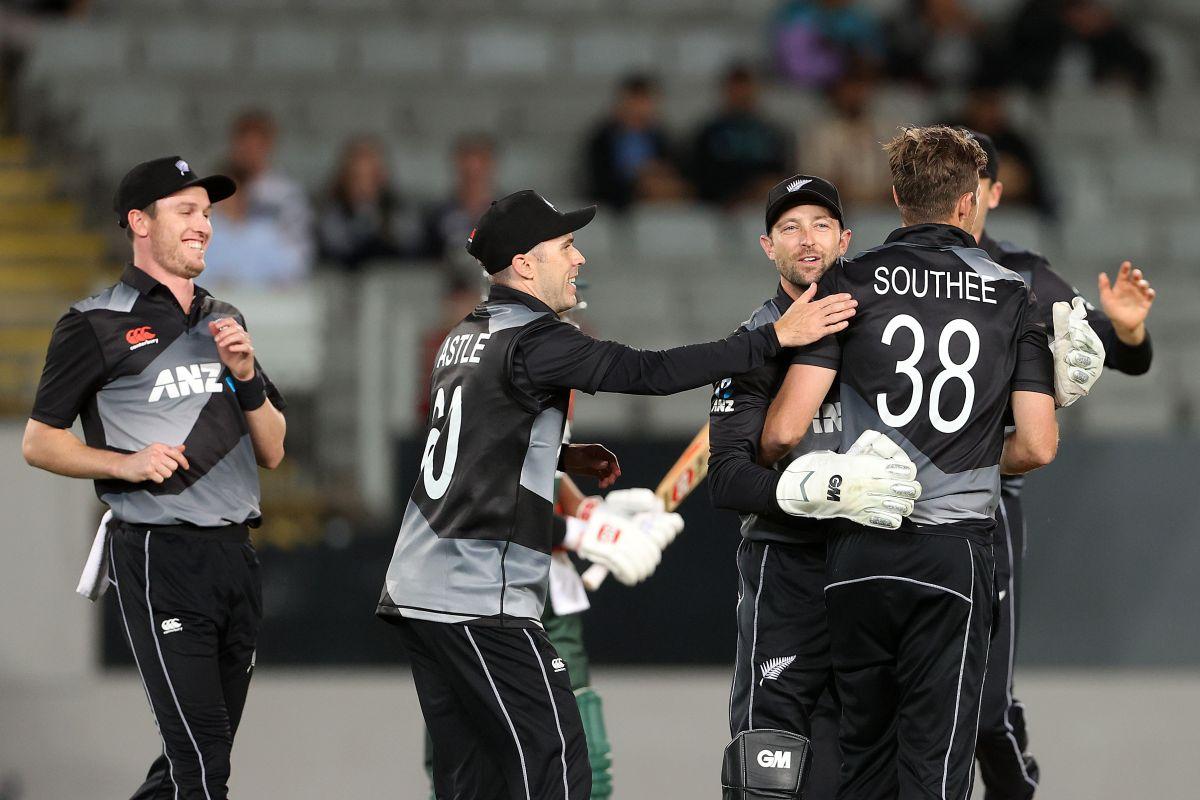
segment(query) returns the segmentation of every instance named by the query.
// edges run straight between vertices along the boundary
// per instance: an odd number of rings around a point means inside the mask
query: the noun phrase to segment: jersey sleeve
[[[829,334],[821,339],[808,345],[796,348],[793,353],[791,363],[824,367],[836,370],[841,366],[841,346],[837,334]],[[841,292],[841,267],[834,267],[826,272],[819,282],[814,300]]]
[[[1038,315],[1038,302],[1033,292],[1029,290],[1027,300],[1023,311],[1016,345],[1017,355],[1010,390],[1036,392],[1054,396],[1053,371],[1053,360],[1046,329]]]
[[[713,382],[727,375],[757,368],[780,349],[772,325],[739,333],[722,340],[657,351],[644,351],[617,342],[598,340],[567,324],[553,324],[534,328],[517,339],[513,362],[514,375],[524,374],[532,386],[540,390],[578,389],[593,394],[598,391],[632,394],[657,395],[672,394]]]
[[[780,513],[775,494],[780,474],[757,463],[759,443],[770,402],[771,390],[769,370],[762,368],[722,380],[716,384],[709,419],[710,426],[709,483],[710,493],[714,506],[744,513]]]
[[[1105,367],[1131,375],[1142,375],[1150,369],[1152,358],[1152,348],[1149,333],[1140,345],[1128,345],[1121,341],[1117,335],[1111,321],[1103,310],[1088,302],[1087,320],[1105,347]],[[1042,263],[1033,272],[1033,282],[1032,289],[1037,298],[1039,318],[1049,332],[1053,331],[1052,307],[1055,302],[1063,301],[1069,302],[1080,293],[1046,263]]]
[[[32,419],[57,428],[70,428],[90,397],[103,385],[106,372],[103,356],[93,329],[83,313],[71,309],[58,321],[53,332],[31,414]]]

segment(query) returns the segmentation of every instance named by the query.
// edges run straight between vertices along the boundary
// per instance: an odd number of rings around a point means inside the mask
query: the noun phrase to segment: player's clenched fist
[[[836,294],[814,301],[817,285],[812,283],[805,291],[774,324],[776,336],[783,347],[803,346],[819,340],[829,334],[839,332],[848,326],[847,320],[856,314],[857,301],[849,294]]]
[[[568,531],[562,546],[578,553],[581,557],[605,567],[623,584],[632,586],[646,579],[653,573],[661,559],[661,548],[629,517],[615,513],[598,497],[588,497],[581,502],[574,518],[568,518]]]
[[[894,530],[900,527],[902,518],[912,513],[915,500],[920,497],[921,487],[916,480],[916,466],[902,449],[878,432],[866,431],[845,455],[820,450],[805,454],[788,465],[777,486],[776,496],[782,510],[793,515],[817,518],[842,517],[867,526]]]
[[[133,483],[148,481],[160,484],[170,477],[178,468],[189,469],[189,463],[183,453],[186,446],[182,444],[174,446],[158,443],[154,443],[139,451],[125,456],[119,463],[118,478]]]
[[[249,381],[254,375],[254,350],[250,336],[243,326],[230,317],[209,323],[209,329],[217,346],[220,360],[230,371],[237,381]]]

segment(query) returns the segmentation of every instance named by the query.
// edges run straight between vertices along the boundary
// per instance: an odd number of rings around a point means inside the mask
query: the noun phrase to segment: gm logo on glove
[[[764,749],[757,754],[757,762],[760,766],[768,768],[786,769],[790,769],[791,765],[791,751],[775,751]]]

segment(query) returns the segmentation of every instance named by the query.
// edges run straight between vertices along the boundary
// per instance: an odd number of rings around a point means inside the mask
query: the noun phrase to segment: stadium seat
[[[1143,208],[1149,204],[1178,204],[1200,196],[1200,162],[1194,148],[1182,149],[1142,145],[1121,148],[1113,163],[1114,194]]]
[[[36,45],[33,49],[26,66],[27,78],[36,82],[44,81],[75,80],[80,76],[103,74],[114,75],[123,73],[128,67],[131,36],[130,30],[121,26],[95,22],[41,26],[37,34]]]
[[[440,139],[444,141],[447,153],[454,137],[464,133],[484,131],[496,135],[503,135],[508,131],[514,112],[502,98],[491,93],[474,90],[452,95],[430,93],[404,97],[401,102],[408,110],[406,119],[414,131],[429,139]],[[469,109],[470,113],[464,113],[464,109]]]
[[[1200,98],[1193,88],[1185,89],[1181,88],[1175,91],[1165,90],[1156,97],[1158,130],[1161,136],[1169,140],[1187,142],[1193,146],[1200,141]]]
[[[575,73],[585,76],[595,76],[618,77],[634,71],[643,70],[653,71],[658,65],[658,39],[649,31],[624,28],[580,30],[576,32],[570,42],[571,62]]]
[[[1115,269],[1123,259],[1130,259],[1138,263],[1152,263],[1155,249],[1146,220],[1138,214],[1121,214],[1118,223],[1115,218],[1103,216],[1065,221],[1063,228],[1063,240],[1067,258],[1066,262],[1055,266],[1065,277],[1082,285],[1092,286],[1098,271]]]
[[[182,72],[202,72],[207,73],[227,71],[234,67],[239,39],[231,27],[206,27],[199,25],[155,27],[147,31],[143,38],[143,51],[147,69],[153,72],[177,73]]]
[[[444,47],[445,37],[441,30],[433,29],[388,28],[364,31],[357,39],[357,64],[364,73],[371,76],[439,76],[444,74],[447,59]]]
[[[707,423],[712,393],[711,387],[703,387],[668,396],[647,398],[645,413],[642,424],[656,435],[675,435],[689,438]]]
[[[1044,231],[1043,221],[1036,211],[1026,208],[1003,205],[989,214],[986,225],[988,235],[997,240],[1007,240],[1017,244],[1024,248],[1045,254]]]
[[[1127,94],[1119,92],[1062,92],[1049,98],[1050,132],[1059,139],[1120,142],[1137,140],[1147,136],[1146,127],[1144,123],[1145,111],[1138,102]]]
[[[846,221],[852,232],[851,241],[847,255],[852,256],[859,252],[882,245],[889,234],[901,225],[898,212],[893,208],[881,207],[875,208],[862,208],[854,211]]]
[[[521,26],[491,25],[476,27],[467,27],[463,37],[462,61],[466,75],[477,80],[486,80],[521,75],[542,76],[557,59],[554,50],[555,42],[547,29],[538,26],[528,25]]]
[[[400,118],[394,94],[385,88],[372,91],[343,92],[331,91],[311,94],[306,103],[307,127],[313,134],[329,144],[325,145],[336,150],[347,137],[362,134],[371,134],[385,138],[398,130]]]
[[[398,181],[405,191],[431,198],[441,198],[447,194],[451,185],[451,173],[448,143],[437,141],[407,140],[394,145],[391,160]]]
[[[262,72],[292,76],[332,72],[340,66],[342,41],[335,31],[315,28],[273,28],[256,33],[253,38],[253,68]]]
[[[716,212],[684,205],[674,206],[657,206],[647,205],[635,209],[631,215],[631,234],[639,257],[652,263],[654,259],[663,258],[673,259],[692,258],[711,260],[719,251],[720,220]]]
[[[670,74],[693,79],[716,78],[734,61],[753,64],[761,60],[763,41],[762,31],[757,25],[739,31],[726,22],[718,27],[698,28],[680,31],[671,38],[671,57],[665,65]]]

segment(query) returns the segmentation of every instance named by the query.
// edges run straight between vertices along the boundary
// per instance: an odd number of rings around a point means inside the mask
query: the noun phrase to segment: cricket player
[[[846,522],[828,545],[826,598],[836,690],[842,705],[840,798],[967,797],[973,776],[973,756],[992,617],[994,560],[991,545],[1001,472],[1016,475],[1049,463],[1058,449],[1053,357],[1026,286],[1019,276],[989,260],[972,235],[986,155],[977,142],[959,130],[935,126],[905,129],[887,145],[895,200],[904,223],[882,246],[863,253],[822,277],[822,292],[850,292],[860,303],[853,326],[812,346],[801,348],[767,417],[762,446],[766,463],[787,452],[805,435],[834,380],[839,381],[844,440],[900,449],[915,463],[922,494],[897,530],[881,532]],[[841,494],[841,476],[832,470],[812,470],[830,497]],[[869,430],[883,431],[884,442],[866,442],[859,436]],[[1006,436],[1003,422],[1010,408],[1015,428]]]
[[[209,218],[211,206],[236,192],[233,180],[219,175],[201,178],[177,155],[138,164],[123,177],[114,199],[118,224],[128,232],[133,254],[118,283],[74,305],[56,324],[22,448],[29,464],[64,476],[94,479],[97,494],[113,513],[107,528],[107,574],[116,592],[120,615],[164,747],[134,799],[215,800],[227,797],[231,748],[247,696],[262,613],[260,567],[247,530],[261,523],[258,467],[276,468],[284,456],[284,400],[256,361],[254,348],[239,311],[196,285],[213,232]],[[68,429],[81,416],[85,443]]]
[[[1026,800],[1034,795],[1039,779],[1039,766],[1028,750],[1024,705],[1014,698],[1014,668],[1018,630],[1022,564],[1025,551],[1025,522],[1020,500],[1024,476],[1006,475],[1002,476],[998,526],[994,543],[999,614],[992,641],[983,696],[976,755],[985,789],[985,800]],[[1088,305],[1086,318],[1103,346],[1103,366],[1131,375],[1142,375],[1150,369],[1153,349],[1145,323],[1156,293],[1140,270],[1124,261],[1113,280],[1103,273],[1099,277],[1100,310]],[[994,262],[1017,273],[1029,287],[1036,304],[1036,315],[1047,328],[1053,329],[1053,304],[1072,301],[1079,293],[1051,268],[1044,256],[1008,242],[998,242],[986,234],[985,225],[989,211],[1000,204],[1004,186],[999,180],[999,155],[991,138],[981,133],[970,132],[987,153],[987,164],[980,176],[981,203],[972,232],[981,247]],[[1070,403],[1081,391],[1076,385],[1065,383],[1072,391],[1059,399],[1059,404]]]
[[[775,323],[716,342],[653,352],[593,339],[558,317],[577,303],[575,281],[585,262],[573,235],[594,217],[595,207],[562,213],[537,193],[526,189],[499,200],[481,218],[466,247],[490,275],[490,295],[447,336],[433,368],[429,429],[418,479],[406,510],[377,611],[394,626],[407,648],[422,709],[434,746],[434,783],[438,797],[587,798],[592,785],[586,743],[567,668],[541,628],[552,547],[555,470],[599,477],[603,489],[620,475],[616,457],[599,445],[560,446],[571,389],[667,395],[758,367],[784,347],[803,345],[842,328],[855,309],[848,297],[834,296],[811,303],[812,290]]]

